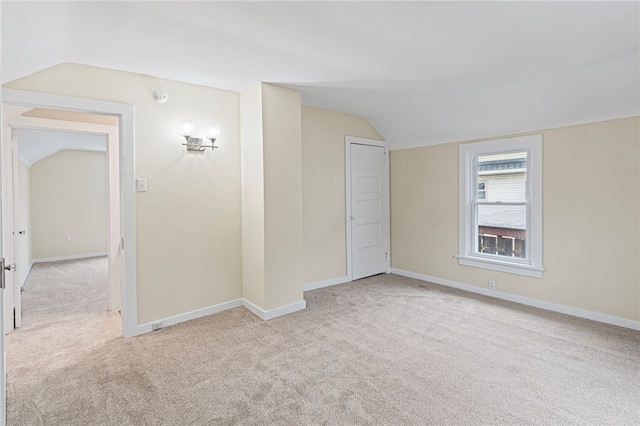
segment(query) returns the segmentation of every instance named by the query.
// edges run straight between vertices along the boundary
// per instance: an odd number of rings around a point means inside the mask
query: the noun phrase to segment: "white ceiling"
[[[37,162],[62,150],[101,151],[106,153],[107,143],[106,135],[93,134],[37,128],[15,128],[15,134],[18,145],[18,155],[21,160],[30,167]],[[1,108],[2,116],[2,122],[11,124],[14,119],[23,115],[31,117],[51,118],[57,118],[61,120],[71,120],[77,122],[92,123],[99,120],[99,124],[105,124],[103,117],[87,114],[83,114],[46,110],[13,105],[3,103]],[[32,125],[43,125],[33,121]]]
[[[95,151],[107,152],[107,135],[88,134],[84,133],[24,128],[15,128],[15,136],[18,143],[18,157],[29,167],[41,160],[62,150]],[[52,112],[48,110],[34,110],[28,107],[2,104],[2,122],[9,124],[16,118],[29,113],[38,112],[40,116]],[[96,119],[94,115],[83,114],[86,123]],[[78,115],[71,116],[78,121]]]
[[[65,61],[128,71],[238,91],[242,91],[260,81],[282,84],[302,90],[304,103],[365,116],[393,147],[400,148],[514,133],[640,114],[640,2],[173,2],[2,2],[2,82],[8,82]]]
[[[17,129],[18,146],[19,156],[22,161],[29,166],[51,155],[63,150],[106,151],[107,139],[106,135],[95,135],[67,132],[32,129]]]

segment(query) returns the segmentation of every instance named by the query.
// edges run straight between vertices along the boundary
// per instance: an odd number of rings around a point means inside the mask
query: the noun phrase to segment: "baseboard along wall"
[[[82,259],[86,258],[99,257],[107,256],[109,254],[106,252],[99,252],[97,253],[91,253],[72,255],[44,258],[33,259],[32,263],[39,263],[59,261],[70,260]]]
[[[557,304],[479,287],[436,277],[395,268],[391,268],[391,273],[440,285],[526,305],[564,314],[622,327],[636,330],[640,330],[640,322]],[[295,312],[306,308],[306,301],[304,300],[282,307],[266,311],[258,307],[246,299],[240,298],[232,301],[138,326],[136,335],[146,333],[156,329],[176,324],[242,306],[263,320],[268,320]],[[303,285],[303,292],[352,282],[347,276]]]
[[[307,284],[303,285],[303,291],[309,291],[330,286],[342,284],[346,283],[351,282],[350,278],[345,276],[340,278],[333,279],[312,283]]]
[[[260,318],[266,321],[281,316],[301,310],[306,309],[306,301],[304,300],[278,308],[266,311],[256,306],[252,303],[245,299],[240,298],[231,301],[215,305],[186,313],[140,325],[138,326],[134,335],[138,335],[146,333],[162,328],[211,315],[242,306]]]
[[[449,287],[455,288],[474,293],[509,301],[539,308],[568,315],[587,319],[599,322],[618,326],[635,330],[640,330],[640,321],[635,321],[604,314],[552,303],[512,294],[483,288],[449,280],[417,273],[396,268],[392,268],[391,273],[432,283]]]
[[[249,301],[243,298],[243,306],[251,312],[260,318],[264,320],[269,320],[274,318],[292,313],[306,308],[306,301],[304,300],[288,305],[278,308],[270,310],[265,311],[255,305]]]

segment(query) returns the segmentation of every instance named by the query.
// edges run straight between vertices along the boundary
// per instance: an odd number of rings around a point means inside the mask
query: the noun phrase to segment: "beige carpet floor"
[[[33,274],[24,293],[26,324],[30,312],[50,312],[36,325],[7,335],[8,391],[8,425],[430,425],[521,425],[640,425],[640,332],[610,326],[470,294],[394,275],[384,275],[305,293],[308,309],[264,323],[242,307],[126,340],[119,336],[119,315],[79,310],[71,315],[63,297],[58,321],[52,311],[57,303],[55,273]],[[51,302],[48,308],[27,307],[31,293],[48,292],[40,299]],[[57,268],[81,268],[83,262],[63,264]]]

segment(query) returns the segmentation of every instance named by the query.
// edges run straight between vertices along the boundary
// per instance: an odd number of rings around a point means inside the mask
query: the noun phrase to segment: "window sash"
[[[460,144],[460,240],[458,257],[462,265],[472,266],[525,275],[538,278],[542,278],[542,134],[466,144]],[[478,208],[482,206],[521,206],[525,208],[525,220],[524,257],[509,257],[480,252],[479,245]],[[525,188],[525,199],[521,201],[488,201],[478,197],[478,186],[480,174],[478,170],[478,157],[512,153],[526,152],[527,160]]]
[[[530,218],[530,203],[524,202],[512,203],[492,202],[471,202],[471,211],[470,218],[471,222],[470,227],[472,231],[470,237],[470,246],[472,249],[472,254],[475,256],[485,257],[489,259],[496,258],[500,260],[525,264],[531,264],[530,255],[530,233],[529,228]],[[525,236],[524,240],[525,244],[525,256],[521,258],[511,257],[484,253],[479,251],[477,242],[479,237],[479,230],[480,226],[478,218],[478,207],[481,205],[514,206],[525,206],[525,212],[526,221],[525,228]]]
[[[520,202],[487,201],[485,191],[485,199],[478,199],[478,191],[468,191],[470,197],[469,206],[471,210],[469,215],[471,232],[469,234],[468,243],[468,252],[475,256],[485,257],[489,259],[495,258],[503,261],[519,263],[530,265],[530,237],[529,239],[530,220],[529,213],[531,209],[530,196],[531,189],[530,187],[532,180],[530,175],[531,169],[527,166],[525,170],[525,200]],[[478,205],[513,206],[525,206],[525,258],[516,258],[479,252],[477,243],[479,234],[478,211]],[[468,167],[472,171],[471,176],[470,188],[479,188],[479,183],[478,179],[480,175],[478,164],[479,157],[503,154],[520,153],[524,152],[528,162],[531,156],[530,149],[524,148],[488,150],[471,155]]]

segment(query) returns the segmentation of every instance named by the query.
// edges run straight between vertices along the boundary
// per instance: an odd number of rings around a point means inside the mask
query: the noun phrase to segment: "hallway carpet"
[[[480,424],[525,425],[640,425],[640,332],[602,324],[458,291],[395,275],[383,275],[305,293],[308,309],[265,322],[241,307],[125,340],[119,336],[120,316],[103,312],[77,312],[71,317],[64,308],[58,321],[51,313],[38,325],[8,335],[8,425],[476,425]],[[36,292],[36,286],[46,286],[55,302],[54,287],[46,280],[28,283],[27,291]],[[25,290],[25,305],[30,294]]]

